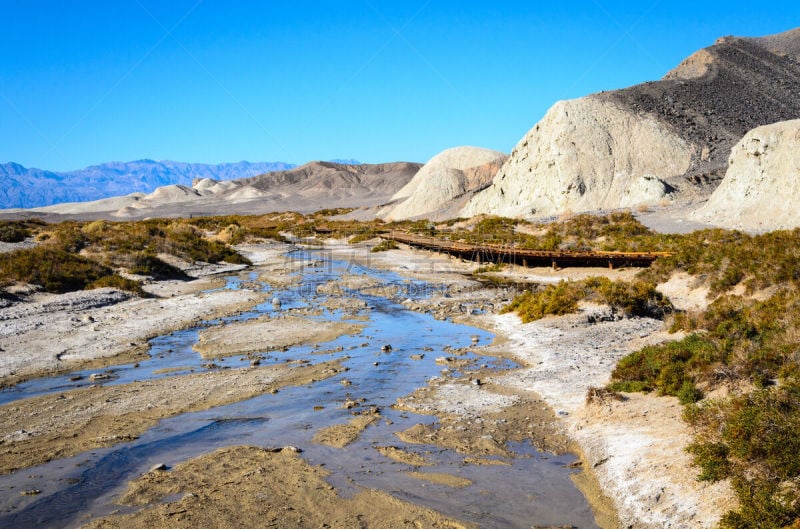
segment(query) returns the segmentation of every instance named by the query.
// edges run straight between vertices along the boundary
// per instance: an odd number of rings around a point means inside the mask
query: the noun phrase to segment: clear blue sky
[[[724,35],[758,36],[800,27],[800,1],[699,1],[666,0],[553,2],[523,1],[354,0],[326,1],[123,0],[83,1],[0,0],[0,162],[13,161],[32,167],[64,171],[106,161],[148,158],[203,162],[251,160],[302,163],[315,159],[356,158],[364,162],[425,161],[448,146],[476,145],[508,152],[554,101],[660,78],[684,57]]]

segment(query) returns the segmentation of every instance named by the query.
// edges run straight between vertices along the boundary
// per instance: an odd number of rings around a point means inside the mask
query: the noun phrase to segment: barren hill
[[[385,198],[392,195],[412,178],[420,168],[421,164],[406,162],[375,164],[360,164],[356,165],[317,161],[293,169],[278,171],[240,180],[240,184],[252,187],[260,191],[288,193],[310,198],[342,198],[353,197],[357,202],[353,206],[363,205],[363,198],[372,203],[370,195]]]
[[[392,197],[393,203],[380,216],[388,220],[400,220],[424,216],[435,216],[436,212],[463,197],[465,202],[470,196],[472,192],[482,188],[490,183],[507,155],[500,152],[474,147],[456,147],[444,151],[436,155],[423,166],[410,182]]]
[[[726,176],[705,205],[693,214],[696,219],[727,228],[757,231],[792,228],[800,225],[800,120],[792,120],[759,127],[749,132],[733,148]]]
[[[800,117],[800,29],[762,38],[726,37],[689,57],[659,81],[556,103],[539,123],[518,143],[490,187],[475,196],[460,213],[467,216],[482,213],[532,216],[616,208],[664,202],[676,197],[708,196],[718,184],[725,172],[731,148],[747,131],[762,125]]]
[[[408,162],[351,165],[329,162],[312,162],[299,167],[238,180],[220,181],[208,178],[195,179],[192,186],[176,185],[163,186],[148,194],[138,193],[91,202],[69,203],[33,209],[26,212],[55,219],[63,218],[113,218],[134,219],[139,218],[218,214],[254,214],[291,210],[307,212],[324,208],[374,206],[388,201],[394,193],[409,182],[422,165]]]

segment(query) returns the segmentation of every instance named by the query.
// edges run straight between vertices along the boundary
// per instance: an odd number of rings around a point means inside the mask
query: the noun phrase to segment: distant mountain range
[[[137,192],[149,193],[162,186],[176,184],[191,186],[194,179],[209,178],[220,181],[250,177],[266,173],[291,169],[297,165],[281,162],[254,162],[222,163],[217,165],[168,161],[157,161],[145,159],[129,162],[110,162],[70,172],[56,172],[27,167],[14,163],[0,164],[0,209],[15,208],[32,208],[60,203],[90,201]],[[359,163],[349,159],[347,163]]]

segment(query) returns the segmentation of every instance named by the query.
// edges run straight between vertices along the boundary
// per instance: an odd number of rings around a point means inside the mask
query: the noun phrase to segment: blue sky
[[[596,0],[569,2],[508,1],[366,0],[315,1],[131,0],[0,0],[3,34],[0,40],[0,159],[51,170],[68,170],[106,161],[148,158],[212,163],[243,160],[303,163],[314,159],[355,158],[365,162],[425,161],[443,149],[459,145],[476,145],[508,152],[555,101],[660,78],[689,54],[724,35],[758,36],[800,27],[800,2],[776,0],[771,2],[646,0],[627,2]]]

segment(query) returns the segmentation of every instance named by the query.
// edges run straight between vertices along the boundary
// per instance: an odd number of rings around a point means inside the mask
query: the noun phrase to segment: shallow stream
[[[450,349],[490,343],[492,334],[406,309],[397,302],[359,290],[345,291],[344,295],[367,302],[367,322],[338,310],[325,310],[314,318],[365,323],[364,332],[316,346],[300,346],[266,354],[262,364],[299,360],[318,362],[338,358],[348,370],[332,378],[200,412],[188,413],[162,421],[134,441],[0,476],[0,528],[77,528],[93,517],[132,510],[114,503],[129,481],[158,463],[172,465],[221,447],[241,445],[272,447],[291,445],[302,447],[304,457],[310,464],[323,464],[330,473],[329,482],[347,496],[362,487],[382,489],[400,498],[488,528],[525,528],[547,526],[596,527],[589,505],[570,480],[572,457],[540,453],[527,444],[515,445],[512,465],[464,465],[464,455],[434,446],[404,445],[394,434],[418,423],[432,424],[436,418],[391,409],[396,399],[415,391],[443,369],[434,360]],[[192,350],[200,329],[223,322],[213,321],[151,340],[150,360],[106,369],[108,380],[90,381],[95,370],[33,380],[0,392],[0,404],[97,383],[121,384],[206,370],[209,363]],[[297,272],[301,277],[295,286],[277,289],[260,282],[257,272],[229,278],[227,288],[256,285],[281,302],[279,307],[267,302],[234,319],[252,318],[267,313],[318,307],[327,297],[317,293],[317,286],[339,279],[343,274],[362,274],[385,285],[396,285],[401,298],[427,295],[431,286],[386,272],[333,260],[318,252],[296,252],[292,258],[307,265]],[[364,399],[362,407],[377,406],[383,418],[366,429],[359,440],[342,449],[315,444],[311,439],[320,428],[346,422],[353,417],[341,404],[348,399]],[[461,489],[422,481],[403,473],[416,468],[384,458],[374,446],[396,445],[435,461],[425,472],[442,472],[472,480],[472,484]],[[235,368],[249,365],[250,360],[240,356],[215,361],[218,366]],[[499,370],[512,367],[511,363],[466,355]],[[28,497],[21,492],[36,489],[42,493]],[[390,352],[380,351],[385,343],[393,346]],[[352,385],[341,384],[345,377]]]

